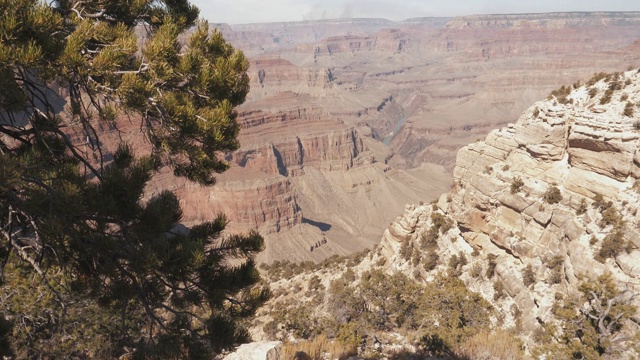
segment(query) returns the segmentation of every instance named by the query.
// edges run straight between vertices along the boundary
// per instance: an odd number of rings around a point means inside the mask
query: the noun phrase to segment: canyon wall
[[[407,206],[404,213],[385,231],[378,254],[393,269],[428,280],[438,271],[447,271],[452,257],[464,256],[468,261],[460,269],[460,276],[469,288],[480,293],[498,307],[505,318],[502,327],[518,326],[525,336],[541,330],[541,325],[557,321],[554,307],[559,303],[558,294],[565,298],[578,292],[579,285],[609,272],[619,290],[637,294],[640,289],[640,245],[638,228],[640,224],[638,178],[640,174],[640,72],[635,70],[615,74],[537,103],[525,111],[518,121],[493,131],[484,139],[464,147],[458,152],[454,174],[454,187],[433,205]],[[411,244],[417,250],[429,235],[439,218],[450,225],[439,232],[435,251],[439,258],[438,265],[430,271],[402,256],[403,249]],[[636,297],[629,300],[637,307],[640,303]],[[497,282],[505,294],[499,293]]]
[[[620,70],[637,63],[640,57],[634,42],[640,38],[640,13],[569,13],[565,14],[489,15],[454,18],[428,18],[394,22],[381,19],[331,20],[269,24],[215,25],[233,45],[243,49],[250,59],[251,91],[238,111],[241,149],[226,156],[233,169],[218,177],[218,185],[211,189],[193,187],[161,173],[153,189],[172,188],[188,197],[185,223],[194,222],[223,210],[229,215],[233,232],[256,228],[267,237],[267,249],[259,260],[268,262],[289,257],[292,251],[298,259],[317,260],[333,254],[345,254],[375,245],[378,235],[407,203],[430,200],[449,188],[458,149],[515,120],[527,106],[561,84],[571,84],[598,71]],[[317,251],[309,248],[327,236],[333,244]]]

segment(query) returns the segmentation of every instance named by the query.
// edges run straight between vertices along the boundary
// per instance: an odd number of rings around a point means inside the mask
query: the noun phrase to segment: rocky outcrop
[[[296,122],[311,121],[321,121],[325,113],[320,108],[300,107],[291,109],[283,109],[277,112],[270,112],[262,110],[243,111],[238,114],[238,122],[243,130],[266,125],[282,125],[287,126],[296,124]]]
[[[267,57],[263,56],[256,59],[251,60],[248,74],[251,80],[250,85],[252,90],[248,97],[249,101],[276,94],[280,92],[294,90],[299,93],[300,92],[315,94],[321,94],[329,88],[332,80],[329,69],[309,69],[296,66],[291,62],[281,58]]]
[[[165,169],[151,179],[148,191],[148,196],[152,196],[156,191],[171,190],[179,197],[183,212],[183,220],[186,226],[213,219],[222,212],[230,221],[227,230],[232,233],[257,228],[264,234],[268,234],[291,228],[297,224],[301,223],[303,215],[298,203],[297,198],[290,181],[286,178],[278,176],[264,177],[244,173],[240,177],[233,168],[229,173],[218,177],[218,183],[212,187],[204,187],[180,178],[176,178],[169,169]]]
[[[231,158],[235,163],[244,168],[261,172],[265,174],[279,174],[283,176],[296,176],[304,173],[304,166],[312,166],[322,171],[346,171],[353,167],[358,155],[365,150],[362,140],[354,129],[346,129],[341,131],[331,132],[325,132],[318,134],[309,134],[266,144],[256,148],[246,147],[234,154]]]
[[[264,341],[258,342],[240,345],[234,352],[223,357],[223,360],[279,360],[281,357],[282,342],[278,341]]]
[[[448,258],[461,253],[469,259],[461,277],[471,289],[479,292],[498,307],[505,316],[504,326],[510,326],[518,322],[525,332],[533,332],[540,324],[553,320],[552,308],[556,293],[569,294],[583,281],[610,271],[620,288],[639,293],[640,268],[633,265],[640,262],[636,228],[640,223],[639,205],[640,194],[637,189],[640,143],[638,104],[640,100],[640,74],[636,70],[612,75],[598,82],[576,88],[566,96],[554,96],[531,107],[515,123],[491,132],[484,140],[468,145],[459,151],[454,172],[454,188],[432,205],[407,206],[404,213],[385,231],[380,245],[379,256],[385,259],[391,268],[411,273],[418,271],[422,279],[429,279],[432,274],[402,258],[400,249],[409,241],[418,246],[434,225],[432,215],[438,213],[454,225],[440,235],[436,250],[440,257],[439,270],[445,270]],[[600,252],[606,236],[621,234],[617,241],[621,249],[615,255],[603,256]],[[489,266],[495,266],[495,275],[491,278],[471,274],[473,268],[485,269]],[[492,283],[500,282],[508,296],[495,301]],[[524,285],[523,274],[528,266],[533,272],[533,283]],[[513,315],[511,306],[516,306],[523,315],[519,318]]]
[[[307,53],[313,53],[314,57],[323,56],[329,56],[340,53],[355,53],[361,51],[378,51],[394,53],[398,53],[406,50],[411,44],[411,40],[410,36],[399,29],[384,29],[380,31],[366,36],[345,35],[326,38],[319,44],[308,44],[298,46],[297,51]]]

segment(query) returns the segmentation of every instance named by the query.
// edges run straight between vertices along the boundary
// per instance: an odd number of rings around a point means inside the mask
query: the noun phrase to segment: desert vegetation
[[[0,261],[0,354],[3,358],[66,359],[213,359],[250,340],[248,328],[265,338],[282,340],[281,357],[289,359],[380,358],[523,359],[523,338],[531,354],[549,359],[613,359],[634,354],[640,336],[633,284],[619,279],[631,279],[633,246],[637,195],[627,186],[637,174],[632,151],[626,157],[634,168],[608,184],[607,197],[596,195],[590,209],[584,196],[601,190],[588,188],[595,176],[585,176],[586,168],[566,177],[566,169],[578,163],[589,168],[588,149],[611,151],[619,137],[609,137],[607,126],[597,126],[597,136],[563,139],[560,151],[582,142],[584,153],[571,153],[556,167],[543,152],[556,151],[551,141],[576,129],[587,132],[609,108],[616,108],[614,130],[628,126],[639,105],[629,73],[597,74],[587,82],[590,110],[581,122],[571,91],[582,86],[580,81],[550,92],[548,103],[539,103],[514,125],[473,146],[453,172],[459,176],[443,204],[434,200],[429,207],[406,207],[411,221],[398,222],[383,238],[389,242],[375,250],[313,262],[290,259],[257,266],[255,257],[266,245],[258,231],[227,235],[228,218],[221,214],[201,223],[185,220],[179,192],[149,189],[154,175],[166,173],[203,187],[215,185],[217,174],[227,171],[238,147],[239,128],[249,129],[237,108],[249,92],[249,61],[198,17],[198,10],[185,0],[69,1],[0,0]],[[472,92],[461,97],[447,85],[474,90],[461,80],[489,78],[473,67],[463,79],[453,72],[430,88],[398,91],[398,103],[390,97],[380,105],[354,111],[363,144],[348,150],[349,165],[367,163],[392,177],[395,163],[412,167],[412,152],[426,154],[433,141],[430,128],[401,145],[402,135],[387,144],[390,154],[358,152],[381,139],[368,110],[387,121],[400,136],[423,108],[419,101],[441,97],[435,86],[457,103],[486,98]],[[263,87],[276,73],[302,75],[309,84],[296,84],[296,89],[317,88],[308,73],[278,53],[278,64],[286,63],[289,68],[276,70],[262,51],[258,76],[262,90],[274,88],[268,97],[284,101],[276,86]],[[322,107],[334,101],[331,94],[316,104],[325,124],[308,128],[349,128],[355,145],[353,115],[341,115],[335,124],[325,117],[347,113]],[[433,81],[416,78],[409,63],[402,71],[365,75],[380,84],[400,75],[407,88]],[[325,76],[334,91],[347,89],[354,68],[335,66]],[[546,146],[534,147],[517,132],[531,122]],[[144,141],[129,143],[120,123],[134,124]],[[403,115],[397,129],[382,110],[394,106]],[[64,110],[54,110],[49,93],[62,93]],[[595,266],[600,277],[590,279],[579,270]],[[541,187],[549,179],[562,179],[563,187],[552,182],[540,199]],[[107,144],[102,131],[116,133],[114,144]],[[399,342],[397,349],[381,351],[394,338]],[[299,108],[298,116],[305,119],[318,117]],[[467,177],[470,170],[486,163],[475,177]],[[596,137],[605,141],[602,146],[585,143]],[[498,104],[519,104],[506,95]],[[299,99],[314,96],[285,90]],[[476,123],[463,125],[465,133],[475,129]],[[452,124],[448,133],[454,138],[458,124]],[[479,177],[488,186],[471,186]],[[345,246],[334,251],[344,253],[356,247]],[[615,276],[602,270],[615,265]],[[365,181],[349,188],[359,192]],[[276,122],[292,124],[286,115]],[[371,89],[371,83],[364,83],[357,89]],[[483,117],[498,113],[490,107]],[[598,159],[597,166],[607,166],[606,160]],[[278,169],[279,179],[290,175]],[[616,186],[624,196],[615,199]],[[583,99],[583,88],[574,98]]]
[[[546,203],[551,204],[556,204],[562,201],[562,195],[559,188],[557,186],[551,185],[546,191],[543,195],[543,199]]]
[[[341,344],[347,349],[362,344],[364,337],[391,331],[398,331],[416,340],[416,345],[425,352],[436,355],[452,355],[480,333],[491,334],[491,317],[496,310],[479,295],[469,291],[461,280],[443,275],[437,275],[434,281],[424,284],[419,283],[400,273],[388,274],[381,270],[374,269],[358,275],[347,269],[340,278],[332,281],[326,296],[316,296],[302,304],[292,304],[285,301],[274,305],[275,312],[271,314],[273,319],[265,325],[265,330],[273,337],[285,337],[289,333],[300,339],[314,339],[326,337]]]
[[[637,310],[630,301],[638,295],[628,290],[621,290],[616,287],[610,274],[606,273],[596,279],[587,279],[579,286],[579,292],[558,300],[552,309],[558,320],[546,324],[544,331],[539,338],[542,344],[534,352],[535,356],[544,355],[553,358],[580,358],[585,359],[618,358],[624,353],[633,349],[637,350],[638,338],[639,334],[637,325],[629,321]]]
[[[455,358],[462,360],[481,359],[508,360],[520,360],[525,358],[522,350],[523,346],[522,342],[515,337],[513,333],[502,330],[498,330],[491,332],[484,330],[475,335],[458,347]]]
[[[511,194],[515,194],[519,192],[522,188],[524,185],[524,184],[523,180],[519,177],[514,177],[512,181],[510,186],[510,190]]]
[[[305,359],[312,360],[324,360],[328,357],[334,359],[345,360],[352,356],[357,355],[357,349],[355,345],[345,345],[345,343],[340,341],[331,341],[324,335],[320,335],[313,339],[291,342],[285,341],[282,346],[280,357],[282,359],[295,359],[301,356],[299,354],[305,354]]]
[[[462,273],[462,268],[467,265],[468,261],[464,253],[460,252],[459,254],[454,254],[450,257],[448,266],[449,268],[448,272],[448,276],[453,277],[459,277]]]
[[[540,109],[536,107],[533,112],[532,114],[534,118],[537,118],[538,117],[540,113]]]
[[[550,95],[550,98],[554,96],[558,103],[563,104],[573,103],[573,99],[568,98],[568,97],[572,90],[572,86],[568,86],[562,85],[559,89],[553,90]]]
[[[633,117],[635,113],[635,107],[633,103],[631,102],[627,102],[623,111],[623,115],[627,117]]]
[[[623,252],[627,252],[630,250],[629,245],[624,238],[624,234],[622,229],[615,229],[614,231],[606,235],[603,240],[600,248],[596,254],[595,257],[596,260],[603,263],[609,258],[614,258]]]
[[[565,259],[562,255],[557,255],[552,257],[551,257],[546,260],[547,266],[549,268],[550,272],[548,279],[550,284],[558,284],[562,282],[564,275],[563,271],[563,267]]]
[[[582,215],[586,213],[587,211],[587,203],[585,199],[583,198],[580,203],[578,208],[576,210],[576,215]]]
[[[602,229],[609,228],[609,233],[605,235],[600,247],[596,252],[594,258],[598,261],[604,263],[609,258],[614,258],[624,252],[629,252],[632,250],[631,243],[625,239],[625,229],[626,225],[622,217],[612,201],[605,201],[602,195],[598,194],[594,197],[593,207],[600,211],[601,219],[597,222]],[[592,243],[594,246],[598,240],[594,237]]]
[[[535,278],[535,274],[531,265],[532,264],[528,264],[522,274],[523,284],[528,287],[535,283],[536,279]]]
[[[265,277],[271,282],[273,282],[284,279],[290,279],[297,275],[304,273],[321,271],[330,269],[336,265],[334,264],[343,264],[346,266],[352,266],[359,263],[363,258],[369,254],[368,250],[367,250],[345,256],[333,255],[317,263],[310,261],[295,262],[290,260],[276,261],[270,264],[262,263],[259,268],[265,272]]]
[[[218,354],[250,339],[243,323],[269,298],[269,289],[261,283],[254,258],[264,247],[264,240],[256,231],[233,235],[224,234],[228,219],[222,214],[185,228],[180,198],[170,190],[144,192],[151,179],[163,166],[177,177],[206,186],[214,185],[217,175],[229,169],[223,155],[239,148],[235,107],[243,103],[249,90],[248,62],[241,51],[236,50],[199,18],[199,10],[187,1],[56,1],[0,0],[0,183],[0,300],[1,355],[20,358],[203,358]],[[119,119],[139,123],[138,143],[121,137]],[[107,146],[105,132],[112,130],[120,134]],[[139,41],[138,32],[144,32],[146,41]]]
[[[610,77],[610,74],[608,74],[604,72],[598,72],[600,73],[596,73],[588,80],[587,84],[588,86],[592,86],[596,84],[598,82],[602,80]]]
[[[489,253],[488,258],[488,265],[486,269],[485,276],[489,279],[493,278],[493,277],[495,273],[495,269],[497,265],[497,256]]]
[[[600,99],[599,104],[601,105],[605,105],[609,103],[610,103],[611,99],[612,99],[613,91],[612,89],[607,89],[603,95]]]

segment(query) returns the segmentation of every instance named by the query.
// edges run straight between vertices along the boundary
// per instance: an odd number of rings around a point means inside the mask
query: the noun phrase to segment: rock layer
[[[332,254],[359,251],[376,243],[378,235],[408,201],[431,200],[449,187],[457,150],[493,129],[514,121],[528,105],[562,83],[571,83],[596,71],[624,68],[640,58],[634,43],[640,36],[640,13],[574,13],[570,14],[503,15],[418,19],[396,22],[380,19],[349,19],[267,24],[215,25],[233,45],[244,50],[250,59],[251,91],[238,111],[241,150],[226,156],[235,169],[218,177],[219,184],[212,189],[196,188],[165,175],[158,178],[154,188],[173,188],[187,196],[185,222],[194,222],[221,211],[228,212],[234,232],[254,228],[267,235],[267,248],[261,260],[268,262],[289,257],[292,250],[299,259],[318,259]],[[556,160],[565,155],[576,169],[566,182],[577,188],[582,181],[580,169],[599,168],[601,176],[619,179],[636,170],[626,167],[626,155],[602,164],[590,153],[612,154],[617,151],[607,148],[585,148],[579,144],[592,135],[575,132],[567,141],[572,150],[568,155],[555,140],[565,137],[566,125],[542,122],[515,139],[496,138],[505,153],[516,142],[522,154]],[[337,246],[312,252],[307,249],[322,238],[324,232]],[[541,212],[534,217],[544,223],[549,214]],[[491,162],[483,157],[475,165],[482,167]],[[505,155],[492,149],[497,157]]]
[[[582,281],[610,271],[620,289],[628,289],[635,293],[640,292],[640,268],[633,265],[640,262],[636,228],[640,225],[637,157],[640,150],[640,117],[637,105],[640,101],[640,74],[635,70],[610,76],[606,79],[573,90],[564,101],[554,97],[531,106],[515,123],[491,132],[484,140],[468,145],[458,152],[454,174],[454,188],[433,205],[407,206],[404,213],[385,232],[380,245],[379,256],[384,257],[392,269],[413,273],[417,270],[425,280],[434,274],[401,258],[400,248],[409,241],[418,244],[433,225],[432,214],[440,214],[451,221],[453,226],[439,237],[437,252],[440,256],[439,270],[445,270],[448,258],[463,253],[469,259],[461,277],[471,289],[479,292],[498,307],[505,316],[505,326],[513,325],[517,319],[512,315],[511,306],[515,304],[522,313],[521,324],[525,332],[533,332],[541,324],[554,319],[551,309],[556,300],[555,293],[569,294],[576,291]],[[622,230],[622,238],[617,242],[627,242],[626,250],[608,258],[598,257],[605,237]],[[471,275],[473,267],[486,269],[491,261],[495,267],[495,275],[492,279]],[[508,296],[494,302],[494,281],[501,281]],[[524,285],[523,274],[528,265],[534,271],[533,285]],[[550,189],[557,189],[559,196],[551,201]],[[624,84],[617,90],[607,93],[612,84]],[[613,210],[606,214],[600,204]]]

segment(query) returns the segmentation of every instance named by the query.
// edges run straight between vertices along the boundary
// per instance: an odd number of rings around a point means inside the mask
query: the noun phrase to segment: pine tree
[[[220,352],[248,339],[241,322],[269,297],[268,290],[259,286],[260,278],[252,257],[263,248],[263,238],[254,231],[244,235],[222,236],[227,222],[225,216],[179,231],[182,213],[177,197],[167,190],[143,202],[144,186],[161,166],[170,166],[176,175],[206,185],[214,185],[215,175],[228,169],[220,154],[238,149],[235,107],[243,102],[248,91],[247,59],[198,17],[198,10],[185,0],[156,1],[146,0],[58,0],[49,4],[35,0],[0,0],[0,344],[11,343],[15,357],[115,357],[131,351],[136,357],[175,357],[202,358]],[[116,149],[107,149],[101,140],[104,128],[117,131],[121,119],[137,119],[149,145],[148,155],[135,154],[130,143],[121,142]],[[182,35],[193,26],[190,37]]]
[[[585,279],[578,288],[579,292],[568,296],[555,304],[552,310],[557,319],[553,322],[546,322],[541,346],[535,350],[534,355],[551,358],[609,359],[632,358],[637,357],[640,352],[640,348],[637,344],[640,339],[639,327],[634,317],[638,310],[633,304],[633,300],[639,295],[629,289],[619,290],[611,273],[605,273],[594,279]]]

